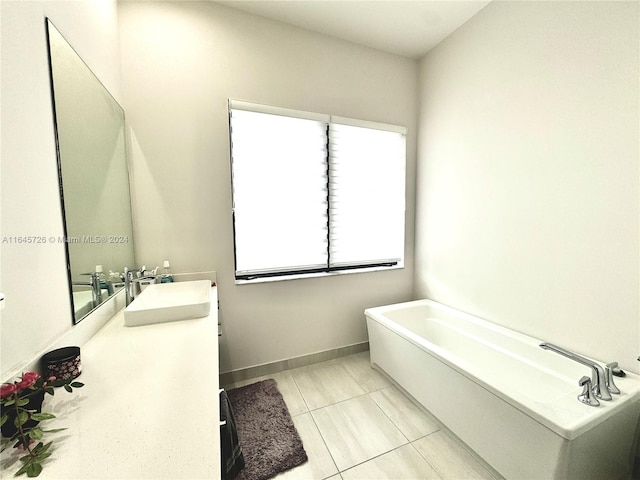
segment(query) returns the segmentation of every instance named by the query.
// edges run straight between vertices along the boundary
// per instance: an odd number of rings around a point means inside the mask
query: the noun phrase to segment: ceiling
[[[250,13],[387,52],[412,58],[420,58],[431,49],[488,4],[491,0],[229,0],[218,3]]]

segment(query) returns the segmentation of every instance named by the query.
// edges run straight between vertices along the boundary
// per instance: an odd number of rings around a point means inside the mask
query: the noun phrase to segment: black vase
[[[7,414],[8,418],[1,428],[1,435],[6,438],[11,438],[18,430],[15,425],[16,413],[16,409],[15,405],[5,406],[3,405],[1,411],[2,415]],[[21,408],[29,410],[34,410],[40,414],[45,392],[40,390],[27,397],[30,402]],[[23,425],[23,429],[28,430],[33,428],[40,422],[30,419]]]
[[[58,387],[70,382],[79,376],[82,370],[80,352],[80,347],[74,346],[70,346],[57,349],[49,352],[42,356],[41,361],[41,365],[44,379],[55,375],[56,380],[49,383],[54,386]]]

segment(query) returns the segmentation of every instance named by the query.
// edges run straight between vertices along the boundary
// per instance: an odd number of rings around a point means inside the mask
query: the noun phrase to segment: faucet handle
[[[591,386],[591,378],[587,376],[583,376],[579,381],[579,385],[584,387],[582,393],[577,396],[578,400],[583,403],[590,406],[599,406],[599,401],[592,395]]]
[[[618,362],[613,362],[605,365],[605,378],[606,384],[610,392],[614,394],[619,394],[621,393],[618,387],[614,384],[613,375],[614,371],[618,368]]]

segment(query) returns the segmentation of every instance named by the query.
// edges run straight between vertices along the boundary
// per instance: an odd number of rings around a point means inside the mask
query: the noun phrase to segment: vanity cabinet
[[[82,373],[78,379],[86,385],[70,394],[59,387],[53,397],[46,395],[44,410],[58,416],[44,424],[49,428],[68,428],[63,431],[46,435],[45,441],[54,440],[52,457],[45,462],[40,479],[137,479],[220,479],[220,463],[218,355],[218,327],[217,290],[212,288],[210,316],[202,318],[126,328],[122,309],[81,348]],[[1,478],[12,476],[19,467],[18,452],[11,448],[3,453]]]

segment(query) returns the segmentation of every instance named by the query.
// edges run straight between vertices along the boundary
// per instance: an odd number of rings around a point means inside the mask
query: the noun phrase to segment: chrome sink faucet
[[[81,275],[91,276],[91,282],[72,282],[72,286],[90,286],[92,291],[92,303],[94,308],[102,303],[102,293],[99,276],[98,272],[82,273]]]
[[[126,306],[128,306],[134,299],[136,295],[135,286],[135,280],[134,271],[130,270],[126,267],[124,267],[124,278],[126,298]]]
[[[611,393],[607,384],[607,379],[603,367],[595,362],[579,355],[547,342],[543,342],[539,346],[546,350],[550,350],[566,357],[574,361],[592,368],[592,391],[596,397],[606,401],[612,400]]]
[[[127,267],[124,267],[124,277],[126,297],[126,305],[128,306],[135,298],[138,292],[138,284],[140,280],[145,274],[146,270],[146,266],[142,266],[142,267],[136,270],[131,270]]]

